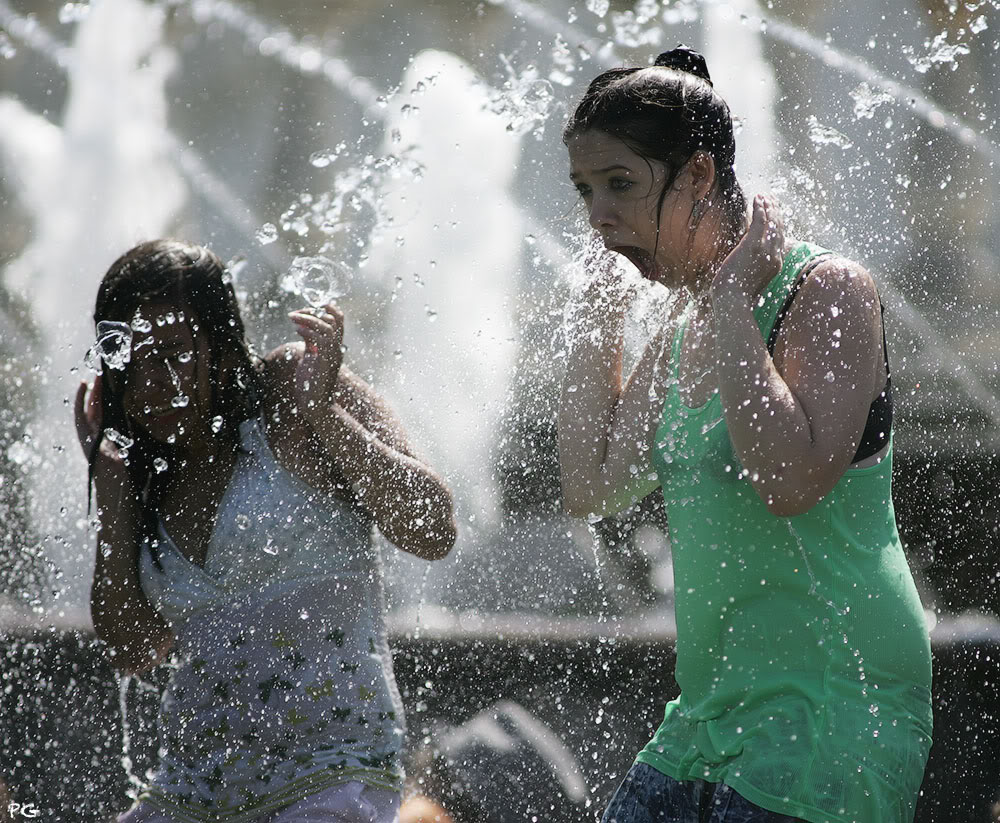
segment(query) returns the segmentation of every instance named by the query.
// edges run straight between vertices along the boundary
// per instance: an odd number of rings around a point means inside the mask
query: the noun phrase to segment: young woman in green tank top
[[[682,691],[605,811],[607,823],[806,820],[815,823],[906,823],[911,822],[930,744],[930,648],[922,610],[899,542],[891,497],[891,396],[879,298],[871,275],[857,263],[785,237],[780,213],[769,197],[757,196],[748,208],[734,172],[735,145],[729,108],[714,90],[702,55],[682,47],[659,56],[653,67],[612,69],[594,79],[564,131],[573,180],[604,247],[627,258],[646,279],[682,294],[626,381],[622,376],[624,292],[611,264],[600,267],[580,296],[559,416],[559,444],[565,507],[575,515],[612,514],[663,487],[674,563],[677,634],[676,679]]]

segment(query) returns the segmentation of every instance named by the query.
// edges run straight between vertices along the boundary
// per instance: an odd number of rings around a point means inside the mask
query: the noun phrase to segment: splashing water
[[[856,118],[861,119],[872,119],[878,107],[893,101],[892,95],[887,92],[873,88],[866,82],[862,82],[850,93],[855,102],[853,111]]]
[[[307,303],[315,308],[321,307],[348,293],[353,274],[347,266],[323,256],[302,256],[294,259],[288,272],[282,280],[282,288],[305,299]]]
[[[810,580],[809,594],[817,598],[832,609],[839,616],[846,616],[848,612],[846,608],[839,607],[820,593],[818,589],[818,583],[811,565],[802,540],[800,536],[790,521],[786,519],[785,522],[790,533],[796,542],[806,570]]]
[[[255,238],[259,244],[263,246],[274,243],[278,238],[278,229],[273,223],[267,222],[262,225],[255,233]]]
[[[86,366],[98,374],[102,373],[102,365],[117,370],[123,370],[130,361],[132,352],[132,329],[129,324],[113,321],[100,321],[97,325],[97,340],[94,346],[89,349],[86,355],[85,360]]]
[[[852,148],[853,144],[849,138],[835,128],[821,124],[814,115],[810,115],[807,121],[809,138],[816,146],[832,145],[842,149],[847,149]]]
[[[952,71],[957,70],[957,57],[970,54],[970,48],[964,43],[947,44],[948,32],[940,32],[927,46],[926,54],[917,56],[912,46],[904,46],[902,50],[910,64],[920,73],[926,73],[934,64],[949,64]]]

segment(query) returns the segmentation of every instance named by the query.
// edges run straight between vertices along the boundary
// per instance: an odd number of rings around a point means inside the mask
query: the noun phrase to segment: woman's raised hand
[[[102,375],[97,375],[88,394],[88,386],[86,382],[81,382],[75,398],[74,415],[78,439],[85,456],[89,458],[93,444],[100,435],[102,418],[101,400],[102,388]]]
[[[342,361],[342,348],[344,332],[344,314],[335,304],[331,303],[317,309],[302,309],[291,312],[289,316],[295,325],[296,330],[305,342],[305,350],[296,367],[295,378],[295,395],[300,408],[309,409],[317,406],[328,408],[332,404]]]
[[[724,289],[734,289],[752,301],[779,272],[782,262],[785,238],[783,221],[777,204],[767,195],[758,195],[754,197],[751,224],[744,236],[723,262],[712,283],[712,290],[716,293]]]

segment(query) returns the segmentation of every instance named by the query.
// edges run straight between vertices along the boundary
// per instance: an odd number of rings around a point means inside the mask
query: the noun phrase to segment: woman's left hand
[[[335,304],[331,303],[316,309],[305,308],[291,312],[289,316],[295,325],[298,333],[305,341],[305,349],[296,367],[294,384],[296,399],[300,407],[307,410],[319,407],[328,409],[333,401],[342,359],[342,350],[344,331],[344,315]]]
[[[758,195],[754,198],[751,225],[744,236],[723,262],[712,283],[712,291],[716,294],[724,290],[735,290],[749,300],[753,300],[779,272],[782,262],[785,239],[783,221],[777,204],[767,195]]]

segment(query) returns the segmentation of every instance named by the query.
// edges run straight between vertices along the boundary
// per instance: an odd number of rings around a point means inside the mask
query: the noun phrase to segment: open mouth
[[[147,413],[150,416],[159,419],[167,418],[177,414],[183,410],[170,404],[165,405],[161,405],[149,407]]]
[[[659,281],[659,267],[650,253],[638,247],[632,246],[613,246],[610,250],[622,255],[634,265],[643,278],[653,281]]]

